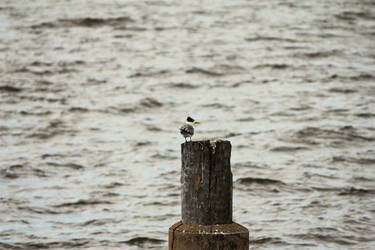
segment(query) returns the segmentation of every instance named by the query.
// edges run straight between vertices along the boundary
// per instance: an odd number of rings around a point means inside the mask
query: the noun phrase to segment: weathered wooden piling
[[[232,175],[230,166],[231,146],[229,141],[217,140],[219,141],[194,141],[181,144],[182,163],[181,180],[182,188],[181,192],[182,204],[181,212],[182,216],[182,221],[175,223],[169,230],[169,250],[249,250],[249,231],[244,227],[232,221]]]

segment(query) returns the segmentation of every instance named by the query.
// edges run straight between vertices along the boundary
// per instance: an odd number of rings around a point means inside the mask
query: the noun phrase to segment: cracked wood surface
[[[229,141],[223,141],[219,140],[214,142],[206,140],[207,141],[194,141],[181,144],[182,160],[182,170],[181,175],[182,191],[182,220],[183,224],[196,224],[203,225],[228,224],[232,224],[232,176],[230,164],[231,149],[231,145]]]

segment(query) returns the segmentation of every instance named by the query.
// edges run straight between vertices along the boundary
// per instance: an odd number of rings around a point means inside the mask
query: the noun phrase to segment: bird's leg
[[[187,137],[184,137],[185,139],[185,144],[187,142],[187,138],[186,140]]]
[[[192,140],[190,135],[190,137],[190,143]]]

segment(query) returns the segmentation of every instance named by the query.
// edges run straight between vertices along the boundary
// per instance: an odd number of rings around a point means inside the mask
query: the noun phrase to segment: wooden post
[[[181,144],[182,164],[181,178],[182,188],[181,192],[182,198],[182,221],[175,224],[169,229],[169,250],[249,250],[249,233],[246,228],[232,221],[232,176],[230,165],[231,145],[229,141],[220,141],[194,141]]]

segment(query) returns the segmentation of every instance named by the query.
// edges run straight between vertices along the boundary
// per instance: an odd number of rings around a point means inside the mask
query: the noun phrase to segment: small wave
[[[198,67],[193,67],[193,68],[186,70],[185,73],[190,74],[201,74],[210,76],[214,76],[218,77],[219,76],[223,76],[224,74],[220,72],[217,72],[213,70],[200,68]]]
[[[261,65],[257,65],[253,68],[256,69],[265,68],[269,68],[279,70],[287,69],[292,67],[291,65],[285,64],[259,64]]]
[[[337,235],[323,234],[309,233],[307,234],[301,234],[289,235],[289,236],[306,241],[307,240],[311,240],[319,242],[323,241],[326,242],[335,243],[341,245],[345,245],[345,246],[349,245],[353,245],[358,243],[350,239],[346,239],[349,237]]]
[[[333,51],[321,51],[313,52],[297,53],[293,55],[297,57],[308,58],[313,58],[311,59],[320,58],[324,58],[332,56],[338,56],[340,55],[340,51],[336,50],[331,50]]]
[[[91,78],[88,78],[83,84],[82,82],[82,86],[92,86],[99,85],[107,83],[107,80],[105,79],[98,79],[90,77]],[[120,87],[114,89],[117,89],[115,90],[122,88]]]
[[[51,111],[35,112],[25,111],[23,110],[19,112],[21,115],[28,116],[46,116],[52,114],[52,112]]]
[[[26,242],[18,243],[6,244],[11,246],[12,248],[9,249],[45,249],[62,248],[66,249],[67,248],[71,248],[82,247],[88,244],[89,244],[89,240],[83,239],[71,239],[67,241],[63,241],[43,242]],[[2,244],[4,243],[0,243],[0,247]]]
[[[200,87],[200,86],[188,83],[185,83],[182,82],[178,83],[169,83],[165,85],[170,88],[187,89],[195,89]]]
[[[22,248],[13,244],[2,242],[0,242],[0,245],[1,249],[25,249],[23,248]],[[0,9],[1,11],[1,7]]]
[[[33,213],[40,214],[58,214],[60,213],[54,210],[44,208],[40,207],[27,207],[19,206],[18,209],[21,210]]]
[[[340,179],[337,177],[332,175],[328,176],[330,175],[317,174],[317,173],[304,172],[303,175],[304,177],[309,178],[317,177],[319,178],[334,179]]]
[[[14,10],[15,8],[14,7],[6,6],[0,6],[0,11],[6,10],[7,11]]]
[[[153,132],[158,132],[162,131],[162,128],[159,127],[154,125],[145,125],[147,130]]]
[[[371,165],[375,164],[375,159],[369,158],[359,158],[343,156],[335,156],[333,157],[332,158],[332,163],[341,162],[346,162],[353,163],[361,165]]]
[[[326,209],[332,206],[331,204],[330,206],[330,204],[320,200],[315,200],[311,201],[308,205],[302,206],[305,208],[312,208],[310,207],[317,208],[324,208]]]
[[[154,201],[156,202],[144,203],[143,206],[165,206],[172,207],[178,205],[178,202],[174,201],[166,202],[163,203],[163,202]]]
[[[212,68],[213,70],[221,72],[221,73],[226,75],[229,74],[236,74],[244,72],[248,73],[246,68],[239,65],[233,64],[217,64]]]
[[[10,179],[16,179],[20,177],[20,175],[9,170],[11,169],[8,168],[0,170],[0,174],[3,178]]]
[[[349,21],[355,21],[356,19],[373,20],[375,19],[375,16],[369,11],[362,11],[358,12],[350,11],[344,11],[340,13],[335,15],[336,18],[340,20]]]
[[[141,26],[123,26],[121,27],[122,26],[114,28],[117,30],[123,30],[132,31],[139,32],[143,32],[148,30],[148,28],[144,26],[143,27]]]
[[[114,107],[110,107],[104,111],[102,112],[119,113],[130,113],[139,112],[146,109],[159,108],[163,106],[164,104],[155,99],[150,97],[147,97],[142,99],[136,104],[124,104]]]
[[[3,131],[8,131],[9,129],[9,127],[0,125],[0,132]]]
[[[239,133],[231,132],[222,136],[224,137],[222,138],[230,138],[242,135],[242,133]]]
[[[362,176],[357,176],[359,177],[354,177],[353,179],[354,181],[363,182],[374,182],[375,180],[371,178],[367,178]]]
[[[375,194],[375,190],[371,189],[366,189],[351,187],[347,188],[337,187],[312,187],[312,189],[317,191],[324,192],[329,192],[338,193],[336,194],[340,196],[353,195],[359,196],[368,195],[373,195]]]
[[[309,49],[308,47],[304,46],[299,46],[293,45],[295,46],[291,45],[285,45],[287,46],[283,46],[281,47],[287,50],[298,50]]]
[[[335,93],[350,94],[355,93],[358,91],[354,89],[338,88],[332,88],[328,90],[330,92]]]
[[[314,127],[307,127],[300,130],[295,133],[294,137],[301,139],[311,138],[318,139],[340,140],[345,141],[369,141],[367,142],[375,141],[375,137],[369,137],[361,135],[358,132],[354,127],[350,126],[343,126],[345,127],[341,127],[337,130],[329,129],[325,129]]]
[[[168,160],[178,159],[178,157],[177,156],[169,155],[162,154],[158,153],[155,154],[151,156],[151,157],[155,159],[170,159]]]
[[[142,99],[135,105],[125,104],[114,107],[110,107],[105,111],[103,112],[113,112],[118,113],[116,112],[125,113],[132,113],[144,110],[144,109],[159,108],[163,106],[164,104],[155,99],[151,97],[147,97]]]
[[[112,224],[117,223],[119,222],[113,219],[92,219],[94,220],[89,220],[79,224],[78,226],[102,226],[108,224]]]
[[[221,103],[210,103],[206,104],[200,105],[201,107],[208,108],[218,109],[231,110],[233,109],[233,106],[231,106]]]
[[[278,37],[266,36],[255,36],[257,37],[245,38],[246,41],[250,42],[267,41],[273,41],[284,42],[295,43],[299,41],[293,39],[287,38]]]
[[[128,105],[123,106],[119,105],[121,106],[115,107],[116,108],[111,107],[110,110],[112,109],[113,109],[121,113],[127,114],[125,113],[131,113],[136,112],[136,108],[134,107],[126,106]],[[108,111],[110,112],[112,111]]]
[[[142,245],[149,244],[160,244],[165,242],[165,240],[155,239],[157,238],[140,237],[136,237],[129,240],[121,242],[121,243],[125,243],[131,245],[144,246]]]
[[[102,196],[105,197],[116,197],[120,196],[120,194],[112,192],[105,192],[105,194],[104,192]]]
[[[76,170],[84,169],[85,168],[81,165],[73,163],[66,163],[64,164],[52,162],[47,162],[47,165],[55,167],[59,167],[68,168]]]
[[[162,103],[155,99],[150,97],[147,97],[145,98],[141,100],[140,99],[139,105],[140,105],[147,108],[155,108],[162,107],[163,105]]]
[[[156,31],[160,31],[171,30],[178,29],[178,27],[174,26],[163,27],[159,26],[157,27],[155,27],[154,30]]]
[[[302,105],[295,107],[291,107],[290,110],[295,111],[304,111],[313,109],[311,106],[302,104]]]
[[[86,18],[66,19],[60,19],[54,22],[44,22],[42,23],[29,26],[32,29],[38,29],[55,28],[78,27],[82,27],[93,28],[103,26],[116,26],[123,25],[129,22],[133,22],[133,19],[126,17],[103,18],[84,17]]]
[[[129,78],[133,78],[146,77],[154,77],[164,75],[170,72],[166,70],[160,70],[162,71],[150,72],[138,72],[129,76]]]
[[[257,184],[264,185],[285,185],[285,183],[281,181],[272,179],[264,178],[259,178],[247,177],[243,177],[245,178],[240,178],[236,180],[236,183],[239,183],[245,185]]]
[[[4,92],[17,93],[23,91],[23,89],[21,88],[11,86],[5,85],[1,86],[0,87],[0,91]]]
[[[19,177],[26,176],[32,176],[43,177],[47,177],[47,174],[43,170],[36,168],[30,168],[20,164],[15,164],[17,165],[12,165],[8,167],[1,170],[0,171],[0,176],[4,177],[3,178],[14,179],[21,178]]]
[[[104,188],[109,189],[115,188],[121,186],[125,185],[124,184],[117,182],[113,182],[107,185],[104,185]]]
[[[30,66],[50,66],[53,64],[49,62],[34,61],[31,63],[30,62]]]
[[[60,158],[65,156],[62,154],[47,154],[49,153],[41,155],[42,160],[43,159],[50,158]]]
[[[245,118],[240,118],[235,121],[242,122],[251,122],[257,120],[253,117],[243,117]]]
[[[236,88],[241,86],[241,85],[254,83],[253,81],[249,80],[244,80],[246,81],[241,81],[233,83],[231,86],[232,87]]]
[[[54,83],[50,81],[44,80],[37,80],[36,82],[41,85],[48,86],[55,84]]]
[[[277,146],[279,147],[274,147],[269,150],[272,152],[292,152],[304,150],[308,150],[310,148],[306,147],[298,146],[294,147],[290,146]]]
[[[260,245],[267,244],[267,246],[271,245],[275,245],[282,246],[290,245],[290,244],[282,240],[281,238],[277,237],[262,237],[255,239],[251,239],[250,241],[250,245]]]
[[[138,142],[133,146],[138,147],[148,146],[154,144],[150,141],[142,141]]]
[[[342,188],[334,187],[312,187],[312,189],[320,192],[338,192],[342,191]]]
[[[330,113],[342,115],[344,114],[342,113],[346,113],[350,111],[349,109],[330,109],[326,111],[326,113]]]
[[[35,102],[41,102],[58,103],[64,104],[66,103],[66,99],[64,98],[49,98],[42,96],[27,95],[23,95],[18,97],[20,98],[18,99],[23,100],[29,100]]]
[[[347,81],[371,81],[375,80],[375,75],[367,73],[360,73],[360,74],[352,76],[344,76],[336,74],[334,74],[328,77],[329,78],[325,80],[328,81],[329,81],[333,79],[339,79]]]
[[[250,168],[263,169],[268,167],[267,165],[261,164],[254,162],[249,161],[247,162],[240,163],[236,163],[231,167],[234,168]]]
[[[64,68],[64,67],[71,66],[85,65],[86,63],[86,61],[82,60],[71,60],[69,61],[61,61],[57,62],[57,66]]]
[[[77,70],[73,68],[64,67],[62,68],[49,69],[45,69],[38,67],[22,67],[12,71],[15,73],[29,73],[40,76],[46,75],[61,74],[65,74],[77,72]]]
[[[375,113],[357,113],[359,114],[355,114],[355,116],[362,118],[374,118],[375,117]]]
[[[364,73],[354,76],[350,77],[351,80],[357,80],[355,81],[364,80],[375,80],[375,75],[370,74],[366,73]]]
[[[17,164],[9,166],[10,171],[11,170],[20,169],[24,168],[24,166],[20,164]]]
[[[368,189],[364,189],[360,188],[359,189],[352,187],[350,188],[345,190],[339,193],[338,195],[342,196],[347,195],[363,196],[364,195],[373,195],[375,194],[375,190]]]
[[[270,114],[272,115],[270,116],[274,116],[287,117],[295,117],[295,113],[282,111],[278,111]]]
[[[69,207],[78,207],[92,205],[113,204],[111,203],[113,202],[98,200],[82,200],[84,199],[73,202],[69,202],[56,205],[52,206],[56,208]]]
[[[59,119],[53,119],[55,120],[51,120],[47,126],[40,128],[38,128],[35,132],[31,132],[31,134],[27,135],[27,138],[35,138],[43,140],[48,139],[49,139],[58,135],[66,134],[68,133],[72,135],[77,131],[69,129],[68,129],[63,121]]]
[[[67,111],[74,113],[84,113],[90,111],[86,108],[82,107],[72,107]]]

